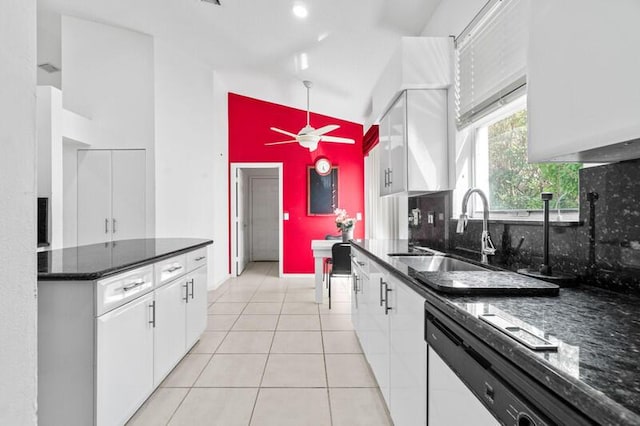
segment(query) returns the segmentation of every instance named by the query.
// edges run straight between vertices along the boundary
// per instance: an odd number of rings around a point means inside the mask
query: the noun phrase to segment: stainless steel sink
[[[435,255],[422,257],[408,255],[410,256],[395,256],[394,258],[417,271],[424,272],[441,272],[464,271],[489,271],[486,268],[449,257]]]

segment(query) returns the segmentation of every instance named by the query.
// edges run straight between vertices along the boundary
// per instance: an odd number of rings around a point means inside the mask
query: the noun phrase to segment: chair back
[[[337,243],[332,246],[332,268],[331,275],[351,275],[351,260],[350,256],[351,250],[351,245],[348,243]]]
[[[341,240],[342,238],[342,236],[340,235],[336,235],[329,234],[325,235],[325,240]]]

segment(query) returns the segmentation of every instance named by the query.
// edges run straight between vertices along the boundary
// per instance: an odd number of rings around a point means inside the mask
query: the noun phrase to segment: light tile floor
[[[382,397],[353,330],[350,317],[350,286],[348,280],[334,280],[332,290],[332,310],[328,309],[327,300],[320,306],[314,302],[314,284],[311,278],[277,278],[278,263],[262,262],[251,264],[240,277],[229,279],[217,289],[209,293],[208,326],[200,340],[170,374],[130,421],[128,425],[259,425],[264,426],[361,425],[372,426],[392,424]]]

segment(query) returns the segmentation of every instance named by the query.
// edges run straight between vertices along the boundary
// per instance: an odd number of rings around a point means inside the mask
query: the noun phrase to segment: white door
[[[249,211],[249,182],[243,169],[237,169],[237,173],[235,185],[236,206],[234,222],[236,233],[236,251],[235,255],[236,261],[236,275],[240,275],[244,270],[249,261],[249,233],[247,232]]]
[[[252,261],[279,261],[278,223],[278,203],[279,197],[278,178],[262,178],[256,177],[251,179],[251,243],[252,247],[251,254]]]
[[[77,171],[78,175],[77,188],[77,245],[83,245],[111,241],[111,150],[78,150],[77,157]]]
[[[140,238],[144,238],[146,234],[145,208],[146,204],[145,196],[146,178],[145,150],[113,150],[112,155],[112,213],[111,222],[112,240],[118,240]]]
[[[184,354],[186,342],[185,336],[186,324],[186,305],[187,289],[185,279],[176,279],[175,281],[160,288],[155,291],[156,313],[154,335],[154,384],[158,385],[177,363]]]
[[[148,294],[97,318],[96,335],[97,342],[96,363],[96,426],[122,425],[131,417],[153,390],[153,354],[153,341],[152,310],[153,294]]]
[[[186,320],[186,349],[190,349],[193,344],[198,340],[206,328],[207,316],[207,269],[205,265],[188,274],[183,280],[186,280],[187,287]]]

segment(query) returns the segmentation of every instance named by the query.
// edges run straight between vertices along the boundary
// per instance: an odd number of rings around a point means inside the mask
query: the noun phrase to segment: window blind
[[[522,95],[526,89],[526,57],[528,38],[528,0],[491,0],[455,41],[456,50],[456,103],[457,125],[461,128],[486,115],[513,99]]]

